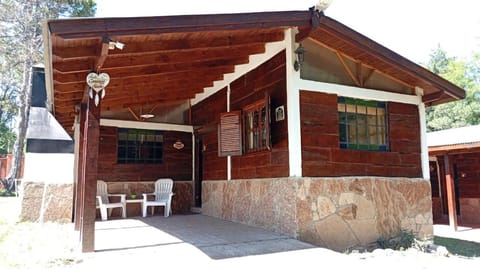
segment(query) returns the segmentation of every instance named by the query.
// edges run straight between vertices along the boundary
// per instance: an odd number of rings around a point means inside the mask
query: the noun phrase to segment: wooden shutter
[[[233,156],[242,155],[242,144],[241,111],[235,111],[231,112],[220,113],[220,122],[218,128],[218,154],[220,157],[225,156]]]

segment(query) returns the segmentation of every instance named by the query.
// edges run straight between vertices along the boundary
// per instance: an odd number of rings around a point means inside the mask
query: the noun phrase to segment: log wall
[[[226,179],[227,175],[227,164],[226,157],[218,157],[218,141],[217,126],[219,122],[219,114],[226,111],[227,104],[226,99],[227,93],[226,89],[223,89],[201,102],[192,107],[192,122],[194,126],[199,128],[196,136],[201,137],[203,146],[202,150],[203,160],[203,179],[214,180]]]
[[[272,149],[232,157],[232,179],[283,177],[288,176],[289,171],[288,148],[287,120],[276,122],[273,113],[276,107],[283,105],[286,111],[286,85],[285,52],[281,52],[265,63],[234,81],[230,86],[230,97],[231,111],[240,110],[246,106],[264,98],[266,92],[271,98],[271,133]],[[226,111],[226,88],[192,107],[192,124],[201,128],[198,134],[202,139],[204,145],[203,158],[203,180],[219,180],[226,179],[226,157],[218,157],[218,144],[217,129],[219,114]]]
[[[476,152],[472,153],[463,153],[457,154],[452,151],[450,157],[453,163],[454,169],[454,177],[455,191],[457,207],[458,221],[464,223],[480,223],[480,217],[478,213],[480,209],[480,153]],[[441,222],[446,220],[448,216],[446,185],[445,176],[444,155],[437,156],[440,175],[435,172],[431,172],[432,199],[433,205],[432,204],[434,220]],[[435,162],[431,162],[431,166],[436,170],[436,166]]]
[[[100,139],[98,165],[98,179],[108,182],[125,181],[152,181],[159,178],[172,178],[173,180],[192,181],[192,133],[169,131],[164,131],[163,158],[162,163],[156,164],[117,164],[117,142],[118,132],[116,127],[110,127],[102,126],[100,129]],[[178,139],[185,144],[184,148],[180,150],[175,149],[173,145]]]
[[[388,112],[389,142],[390,150],[386,152],[340,149],[339,144],[338,113],[337,106],[338,95],[306,91],[300,91],[301,124],[302,146],[302,162],[303,176],[375,176],[398,177],[422,177],[420,149],[420,132],[418,108],[416,106],[389,102],[387,106]]]

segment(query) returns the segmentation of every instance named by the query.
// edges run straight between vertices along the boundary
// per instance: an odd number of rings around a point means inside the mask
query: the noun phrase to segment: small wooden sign
[[[174,148],[178,150],[183,149],[184,147],[184,143],[180,141],[176,141],[173,145]]]

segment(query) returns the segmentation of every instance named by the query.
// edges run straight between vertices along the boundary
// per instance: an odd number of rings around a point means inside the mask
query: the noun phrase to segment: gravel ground
[[[265,266],[270,267],[291,268],[300,265],[319,266],[328,264],[336,267],[377,268],[388,266],[390,268],[444,268],[452,267],[467,268],[480,268],[480,258],[468,258],[450,255],[446,252],[432,253],[425,253],[412,248],[404,251],[382,250],[378,249],[372,252],[345,254],[335,252],[322,248],[318,248],[261,255],[217,260],[212,259],[191,245],[185,243],[161,248],[157,247],[129,250],[111,251],[82,254],[78,252],[77,239],[72,224],[40,223],[18,223],[14,222],[15,210],[8,210],[4,199],[15,199],[0,197],[0,268],[4,269],[15,268],[103,268],[109,267],[120,268],[136,268],[144,265],[173,266],[182,268],[187,265],[214,268],[239,268]]]

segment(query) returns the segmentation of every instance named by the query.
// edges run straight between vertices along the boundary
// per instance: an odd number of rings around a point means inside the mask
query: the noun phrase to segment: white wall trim
[[[289,161],[289,177],[302,177],[302,165],[301,142],[300,108],[300,97],[299,93],[300,71],[294,71],[293,64],[296,56],[294,52],[298,45],[295,42],[295,37],[297,29],[290,29],[285,30],[286,63],[287,103],[288,135]]]
[[[100,126],[105,126],[125,128],[145,129],[152,130],[177,131],[182,132],[193,133],[193,126],[187,125],[182,125],[162,123],[145,122],[131,121],[118,120],[108,119],[100,119]]]
[[[192,106],[202,101],[227,86],[232,82],[248,72],[256,68],[280,52],[285,49],[285,42],[283,41],[274,42],[266,43],[265,48],[265,52],[261,54],[251,55],[249,57],[249,63],[240,65],[236,65],[234,73],[225,74],[223,80],[219,81],[215,81],[213,87],[204,88],[204,92],[197,94],[195,98],[191,100]]]
[[[419,116],[420,128],[421,152],[422,174],[424,179],[429,180],[430,178],[429,156],[428,151],[427,138],[426,115],[425,109],[425,105],[422,101],[418,105]],[[423,90],[423,89],[417,87],[416,90],[418,96],[420,100],[422,100]]]
[[[422,100],[421,96],[396,93],[388,92],[377,90],[362,88],[351,86],[335,84],[330,83],[299,79],[298,82],[297,87],[303,90],[318,92],[328,93],[332,94],[336,94],[340,96],[363,99],[379,101],[391,101],[401,103],[417,105],[421,104]]]
[[[195,135],[196,134],[192,133],[192,182],[194,182],[198,179],[196,179],[196,175],[195,171],[196,167],[195,162],[196,162],[195,155],[196,152]],[[194,189],[193,198],[195,198],[195,191]]]
[[[232,160],[230,155],[228,155],[227,158],[227,180],[229,180],[229,182],[232,178]],[[226,110],[228,112],[230,112],[230,102],[231,104],[230,96],[231,92],[230,85],[229,83],[227,86],[227,92],[226,96],[227,100],[226,101],[227,105]]]
[[[79,162],[80,154],[79,156],[80,150],[80,120],[79,116],[75,116],[74,129],[74,163],[73,178],[74,182],[78,182],[79,181],[78,176],[79,166]]]

